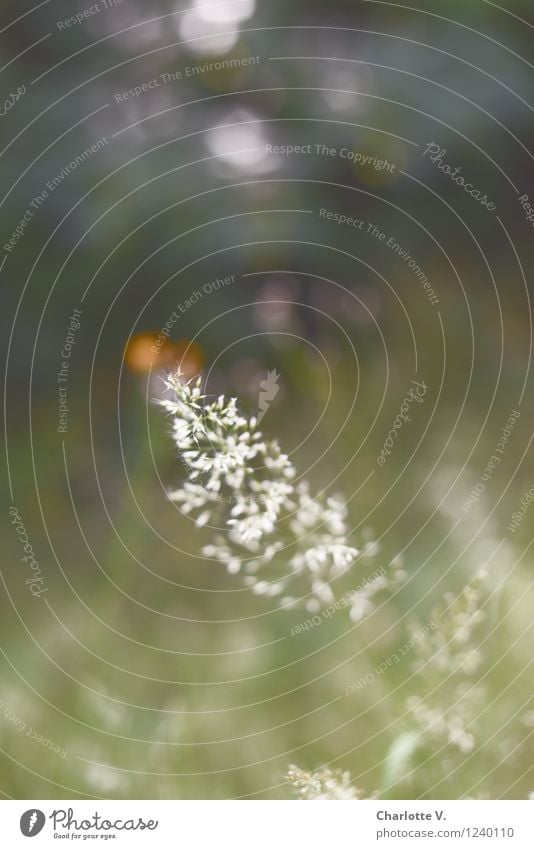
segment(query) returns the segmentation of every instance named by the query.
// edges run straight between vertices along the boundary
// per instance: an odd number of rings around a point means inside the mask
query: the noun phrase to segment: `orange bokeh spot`
[[[164,368],[171,369],[179,369],[188,377],[196,375],[201,369],[203,362],[202,350],[199,345],[183,340],[175,341],[168,339],[161,341],[161,336],[155,332],[142,332],[132,337],[127,345],[124,356],[127,367],[132,371],[138,374],[143,374],[153,370],[157,371]]]
[[[157,369],[171,363],[175,355],[174,344],[171,340],[166,340],[162,345],[158,345],[158,334],[154,332],[144,332],[135,335],[130,339],[125,351],[125,362],[129,369],[140,374],[148,372],[151,369]]]

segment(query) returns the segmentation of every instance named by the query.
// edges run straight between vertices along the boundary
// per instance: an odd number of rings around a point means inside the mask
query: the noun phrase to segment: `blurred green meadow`
[[[229,52],[200,54],[168,20],[112,38],[111,33],[147,19],[140,2],[72,28],[62,42],[55,22],[74,13],[72,3],[45,5],[0,35],[3,65],[49,30],[53,36],[4,70],[6,93],[23,83],[29,91],[4,122],[6,147],[2,172],[2,230],[9,239],[31,198],[77,154],[103,135],[114,139],[52,192],[2,270],[6,406],[6,503],[0,622],[0,791],[6,798],[292,798],[285,776],[290,763],[312,770],[324,764],[350,771],[356,786],[389,798],[526,798],[534,789],[532,659],[532,518],[528,510],[513,531],[509,526],[532,484],[531,315],[528,297],[532,267],[530,226],[494,159],[521,191],[528,192],[533,176],[530,142],[531,116],[520,100],[529,95],[531,39],[529,27],[487,3],[431,3],[426,17],[396,5],[336,2],[256,5]],[[245,415],[257,414],[260,380],[276,369],[280,390],[261,423],[316,489],[347,498],[352,543],[364,553],[334,589],[341,598],[378,568],[401,559],[407,580],[358,624],[342,609],[299,634],[294,628],[313,616],[304,609],[282,609],[200,554],[213,537],[166,498],[186,477],[165,416],[154,402],[163,392],[163,374],[181,362],[189,376],[202,372],[209,395],[236,396]],[[482,662],[472,679],[485,693],[473,717],[474,749],[464,752],[428,737],[415,747],[407,699],[425,685],[410,653],[349,695],[345,691],[394,655],[448,593],[456,598],[481,567],[488,573],[481,603],[486,616],[471,638]],[[436,140],[496,199],[513,247],[494,216],[482,211],[421,155],[424,145]],[[162,74],[226,56],[262,56],[261,63],[228,73],[204,73],[121,103],[114,95]],[[328,154],[268,157],[265,144],[357,149],[397,163],[393,175]],[[428,386],[381,469],[376,460],[413,380]],[[82,310],[69,361],[67,430],[60,431],[58,379],[71,314]],[[32,575],[8,508],[17,510],[43,577],[43,595],[33,595],[27,580]],[[463,505],[478,485],[514,410],[521,410],[498,466],[468,510]],[[391,236],[417,261],[440,301],[435,307],[409,265],[385,244]],[[320,216],[321,209],[363,220],[363,230]],[[178,309],[168,342],[154,353],[158,335]],[[19,13],[20,3],[4,2],[1,17],[7,26]],[[527,3],[512,2],[506,10],[522,17],[532,12]],[[150,17],[172,13],[164,1],[150,7]],[[30,82],[65,58],[64,63],[32,86]],[[231,285],[204,288],[234,274]],[[519,97],[487,76],[502,79]],[[459,20],[461,28],[431,15]]]

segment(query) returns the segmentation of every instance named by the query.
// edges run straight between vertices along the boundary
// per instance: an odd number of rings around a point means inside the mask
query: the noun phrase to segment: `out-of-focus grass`
[[[515,562],[526,527],[492,559],[490,548],[501,536],[522,489],[509,493],[478,539],[472,540],[482,514],[470,515],[449,535],[454,515],[462,519],[460,495],[438,508],[442,487],[462,458],[462,432],[458,433],[436,471],[418,493],[431,458],[439,456],[439,423],[405,471],[404,466],[422,431],[417,421],[388,463],[388,480],[402,473],[401,481],[355,532],[356,539],[384,536],[374,564],[385,564],[414,536],[404,555],[409,580],[399,594],[356,628],[342,611],[306,633],[291,637],[291,628],[309,615],[274,609],[247,591],[239,580],[197,556],[210,531],[196,529],[168,503],[155,473],[151,452],[165,486],[174,486],[183,474],[159,411],[149,410],[150,444],[143,395],[134,378],[126,377],[121,414],[129,433],[124,445],[129,481],[125,477],[116,444],[99,440],[96,455],[109,518],[100,503],[84,428],[73,422],[67,449],[69,481],[77,512],[75,517],[65,482],[65,470],[49,460],[44,436],[37,440],[35,462],[46,505],[47,529],[62,568],[54,561],[42,526],[29,471],[18,506],[29,528],[49,583],[46,601],[30,598],[17,573],[15,540],[8,538],[9,559],[6,580],[17,612],[7,603],[0,624],[3,703],[17,718],[69,752],[64,759],[28,737],[12,720],[1,717],[2,790],[10,796],[44,798],[67,796],[222,798],[240,796],[287,797],[283,777],[290,761],[312,768],[327,762],[350,769],[358,786],[371,790],[384,786],[385,759],[397,739],[411,727],[404,715],[412,670],[409,656],[356,695],[345,696],[345,688],[384,660],[405,641],[404,620],[415,611],[421,621],[445,591],[459,592],[475,568],[489,561],[489,616],[480,636],[484,643],[487,698],[476,750],[447,781],[448,753],[421,752],[404,768],[420,767],[388,792],[399,797],[425,795],[431,785],[434,798],[468,795],[525,797],[532,786],[532,747],[527,737],[530,649],[529,556]],[[340,470],[337,490],[354,493],[374,465],[378,445],[368,445],[343,472],[343,466],[364,435],[374,408],[381,364],[372,346],[361,351],[363,378],[356,408],[328,454],[328,459],[309,474],[317,485]],[[320,413],[327,389],[324,377],[294,350],[283,353],[284,399],[265,419],[265,428],[293,447],[300,442],[304,410]],[[354,384],[349,364],[340,353],[336,375],[336,393],[312,439],[296,453],[295,461],[304,470],[333,439],[350,406]],[[384,481],[377,473],[349,505],[355,527],[384,494]],[[422,361],[436,363],[436,374],[425,372],[431,404],[441,365],[429,338],[429,352],[421,352]],[[456,405],[453,386],[439,413],[446,434]],[[408,366],[398,361],[392,374],[401,394],[412,375]],[[493,447],[493,430],[479,446],[472,467],[477,470]],[[496,434],[510,412],[506,398],[494,416]],[[42,436],[56,425],[44,412],[40,420]],[[358,586],[360,566],[347,585]],[[516,435],[519,447],[524,418]]]

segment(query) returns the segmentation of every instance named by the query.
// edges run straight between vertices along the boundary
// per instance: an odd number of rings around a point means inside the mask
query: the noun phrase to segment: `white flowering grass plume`
[[[477,684],[476,675],[484,658],[476,645],[477,630],[485,618],[482,603],[485,574],[481,571],[457,597],[447,593],[442,603],[433,609],[431,621],[435,626],[423,640],[413,640],[414,661],[412,667],[414,674],[410,684],[411,694],[406,698],[407,724],[393,742],[385,757],[384,782],[382,789],[387,797],[395,785],[402,786],[405,781],[420,788],[436,786],[454,776],[457,782],[463,762],[473,751],[477,742],[477,716],[484,698],[484,690]],[[314,772],[308,772],[291,765],[286,778],[301,799],[366,799],[366,791],[353,786],[349,773],[322,768]],[[414,623],[414,634],[421,634],[421,623]]]
[[[287,779],[298,797],[303,800],[354,800],[366,798],[351,782],[351,777],[349,772],[338,769],[334,770],[324,767],[314,772],[307,772],[291,764],[288,770]]]
[[[201,380],[185,381],[180,373],[167,376],[165,397],[157,402],[173,417],[173,437],[187,472],[187,480],[169,496],[185,513],[193,515],[197,526],[214,525],[218,530],[212,543],[201,549],[204,555],[219,561],[232,573],[243,572],[245,581],[255,594],[278,598],[283,607],[302,602],[310,613],[335,600],[332,584],[355,563],[360,552],[349,542],[344,503],[337,497],[312,494],[307,481],[296,481],[296,470],[275,439],[266,439],[258,429],[256,417],[246,418],[239,413],[235,397],[227,401],[223,395],[210,403],[201,391]],[[397,581],[401,572],[393,566],[392,582]],[[375,586],[366,606],[368,613]],[[361,599],[355,597],[354,601],[361,609]],[[381,589],[389,583],[384,580]]]
[[[450,593],[445,595],[443,604],[432,611],[432,621],[437,626],[426,639],[417,643],[414,649],[415,655],[414,669],[416,686],[419,692],[410,696],[407,701],[407,706],[416,724],[422,740],[430,744],[450,745],[466,756],[475,748],[477,729],[476,718],[484,698],[484,690],[477,684],[476,675],[484,658],[476,644],[477,630],[486,617],[481,605],[483,589],[486,576],[481,571],[463,590],[457,597]]]

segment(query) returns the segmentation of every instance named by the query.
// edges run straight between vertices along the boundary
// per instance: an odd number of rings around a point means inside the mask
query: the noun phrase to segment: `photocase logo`
[[[274,370],[267,373],[267,378],[260,383],[260,388],[258,409],[257,422],[260,423],[268,410],[272,402],[278,394],[280,388],[278,382],[280,375]]]
[[[45,813],[37,809],[30,809],[23,814],[20,819],[20,828],[23,835],[27,837],[33,837],[40,833],[44,826],[46,821]]]

